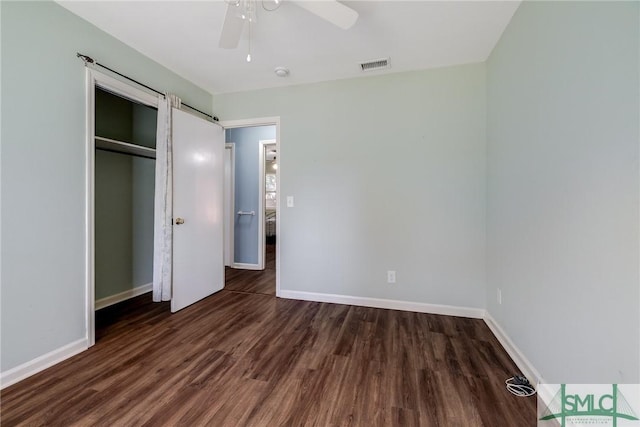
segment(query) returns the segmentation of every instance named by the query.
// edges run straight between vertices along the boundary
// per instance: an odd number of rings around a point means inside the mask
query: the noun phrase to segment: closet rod
[[[99,63],[92,58],[86,55],[77,52],[77,57],[83,60],[85,64],[90,63],[105,69],[120,76],[141,86],[160,95],[165,96],[165,94],[149,86],[138,81]],[[183,102],[181,104],[186,107],[199,113],[210,118],[217,123],[219,121],[218,117],[208,114],[202,111]]]

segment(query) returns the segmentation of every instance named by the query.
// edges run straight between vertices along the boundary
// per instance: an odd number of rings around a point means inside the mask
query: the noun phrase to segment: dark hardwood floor
[[[234,269],[227,267],[225,269],[225,289],[241,292],[259,293],[269,295],[275,295],[276,282],[275,275],[275,261],[276,257],[275,244],[267,244],[265,252],[265,270],[260,271],[254,270],[248,270]]]
[[[518,370],[481,320],[321,303],[279,299],[272,296],[224,290],[171,316],[167,304],[151,304],[149,293],[99,314],[98,342],[91,349],[2,391],[1,425],[106,426],[476,426],[501,427],[535,426],[535,398],[518,398],[506,392],[503,380]]]

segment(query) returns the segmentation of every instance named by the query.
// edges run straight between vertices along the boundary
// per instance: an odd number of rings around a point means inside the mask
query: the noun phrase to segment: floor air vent
[[[388,68],[390,68],[389,58],[384,58],[380,59],[372,60],[360,63],[361,70],[364,71],[371,71],[379,69]]]

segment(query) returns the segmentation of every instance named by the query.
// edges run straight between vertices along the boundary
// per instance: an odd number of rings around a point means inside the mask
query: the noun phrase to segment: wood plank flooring
[[[28,425],[83,426],[403,426],[535,426],[535,398],[518,398],[506,392],[503,380],[518,370],[481,320],[321,303],[278,299],[272,296],[224,290],[171,316],[167,304],[152,304],[147,294],[100,314],[97,344],[87,351],[2,391],[0,419],[2,426]]]
[[[233,269],[226,266],[225,273],[225,289],[241,292],[259,293],[269,295],[275,295],[276,279],[275,261],[276,257],[275,244],[267,244],[265,254],[265,270],[260,271]]]

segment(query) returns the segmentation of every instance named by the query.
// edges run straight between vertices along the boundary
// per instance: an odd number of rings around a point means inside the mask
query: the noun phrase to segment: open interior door
[[[224,288],[223,231],[223,223],[224,131],[222,127],[185,112],[173,109],[173,288],[171,304],[171,311],[175,312],[192,304]]]

